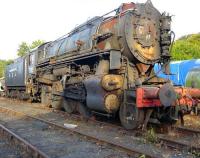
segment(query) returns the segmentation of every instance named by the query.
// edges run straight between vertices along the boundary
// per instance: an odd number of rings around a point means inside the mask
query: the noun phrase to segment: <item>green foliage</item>
[[[143,154],[144,155],[139,156],[139,158],[145,158],[147,157]]]
[[[190,152],[193,154],[191,155],[195,155],[193,156],[198,158],[199,156],[200,158],[200,152],[198,152],[194,150],[195,151]]]
[[[153,128],[151,128],[146,132],[145,137],[147,141],[153,143],[157,143],[158,141],[158,139],[155,132]]]
[[[24,42],[22,42],[19,46],[18,50],[16,51],[18,51],[17,55],[21,57],[22,55],[23,57],[26,53],[30,52],[30,50],[35,48],[44,43],[44,41],[42,40],[35,40],[37,41],[33,41],[30,45],[28,43]]]
[[[179,39],[176,41],[175,42],[172,49],[172,56],[173,60],[181,60],[196,59],[200,58],[200,34],[194,34],[190,35],[184,36]]]
[[[19,46],[18,50],[17,55],[21,57],[22,56],[23,56],[30,51],[32,50],[30,49],[33,49],[44,43],[44,41],[42,40],[35,40],[37,41],[33,41],[30,45],[28,43],[24,42],[22,42]],[[13,62],[13,60],[0,60],[0,78],[4,76],[5,67]]]
[[[30,49],[27,43],[26,42],[22,42],[19,46],[18,50],[16,51],[18,51],[17,55],[20,56],[24,56],[28,51],[29,53]]]
[[[14,61],[12,60],[0,60],[0,78],[4,76],[4,72],[6,65],[8,65],[12,63]]]
[[[34,40],[30,46],[29,45],[30,49],[33,49],[37,47],[45,42],[44,40],[36,40],[35,42]]]

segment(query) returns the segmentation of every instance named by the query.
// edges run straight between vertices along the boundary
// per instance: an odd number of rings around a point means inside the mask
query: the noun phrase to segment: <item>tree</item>
[[[175,60],[181,60],[196,59],[200,58],[200,34],[194,34],[190,35],[187,35],[182,37],[176,41],[175,42],[172,49],[172,59]]]
[[[22,56],[23,56],[27,53],[31,51],[31,49],[33,49],[44,43],[44,41],[42,40],[35,40],[37,41],[33,41],[30,45],[28,43],[24,42],[22,42],[19,46],[18,50],[16,51],[18,52],[17,55],[21,57]]]
[[[29,45],[25,42],[22,42],[19,46],[18,50],[16,51],[18,51],[17,55],[19,56],[23,56],[28,52],[30,51]]]
[[[33,49],[37,47],[45,42],[44,40],[35,40],[35,42],[34,40],[30,46],[30,49]]]
[[[5,68],[5,67],[13,62],[13,60],[0,60],[0,78],[4,76]]]

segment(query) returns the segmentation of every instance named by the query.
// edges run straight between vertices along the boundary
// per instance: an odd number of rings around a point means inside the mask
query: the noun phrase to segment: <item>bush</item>
[[[176,41],[175,42],[172,48],[172,60],[181,60],[196,59],[200,58],[200,34],[194,34],[190,35],[184,36],[179,39]]]
[[[13,62],[12,60],[6,60],[8,61],[4,60],[0,60],[0,78],[4,76],[4,73],[6,65],[7,65]]]

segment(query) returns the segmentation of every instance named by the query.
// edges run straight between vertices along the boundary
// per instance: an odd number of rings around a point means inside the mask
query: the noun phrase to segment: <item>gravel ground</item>
[[[173,151],[173,150],[161,147],[159,144],[153,144],[146,141],[140,137],[136,137],[133,131],[133,133],[128,135],[122,131],[118,129],[106,126],[101,126],[94,123],[89,123],[84,121],[80,121],[72,118],[66,117],[54,112],[50,112],[49,110],[32,108],[34,104],[27,103],[23,103],[15,101],[7,100],[3,100],[5,101],[0,102],[0,106],[4,106],[9,108],[13,108],[18,111],[24,112],[28,114],[35,115],[38,117],[46,119],[59,124],[63,126],[65,122],[66,123],[70,123],[78,125],[76,129],[94,136],[115,142],[125,146],[135,148],[140,150],[144,150],[146,152],[153,153],[158,155],[158,157],[171,157],[175,158],[182,157],[193,157],[193,156],[183,151],[184,152]]]
[[[200,135],[198,134],[189,134],[178,132],[171,130],[173,131],[170,131],[167,135],[167,137],[173,140],[175,140],[173,139],[180,141],[178,142],[183,142],[188,143],[188,142],[192,145],[198,147],[200,146]]]
[[[199,129],[200,131],[200,116],[190,115],[188,115],[184,117],[185,122],[185,126],[191,128],[195,129]]]
[[[1,135],[0,136],[0,158],[28,158],[28,154],[20,148],[15,146],[5,137]]]
[[[52,127],[45,123],[35,120],[27,118],[20,117],[14,116],[9,116],[9,114],[4,113],[0,113],[0,120],[4,120],[2,124],[15,133],[35,146],[48,155],[53,158],[59,158],[57,157],[63,158],[67,157],[68,158],[104,158],[112,157],[119,158],[123,157],[124,158],[129,158],[130,156],[125,153],[112,148],[106,145],[102,145],[98,144],[95,142],[89,141],[85,138],[72,133],[73,132],[66,132],[66,130],[62,130]]]

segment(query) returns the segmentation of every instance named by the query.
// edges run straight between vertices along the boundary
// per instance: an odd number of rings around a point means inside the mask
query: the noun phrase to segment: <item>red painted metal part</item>
[[[156,107],[154,106],[158,107],[161,106],[160,100],[158,98],[158,94],[159,88],[155,87],[139,87],[141,88],[137,88],[136,93],[136,104],[138,108],[149,107]]]
[[[161,102],[159,98],[159,91],[160,87],[140,87],[136,89],[136,104],[138,108],[149,107],[158,107],[162,106]],[[196,103],[200,103],[200,89],[194,88],[178,87],[174,87],[174,89],[177,95],[177,99],[176,100],[171,106],[180,106],[185,105],[192,106],[198,104]]]
[[[192,88],[180,87],[175,87],[175,91],[181,96],[191,96],[193,98],[200,98],[200,89],[196,88]]]
[[[175,105],[185,105],[192,106],[198,104],[196,103],[200,103],[200,89],[194,88],[177,87],[176,88],[175,86],[175,90],[178,96],[178,98],[174,104]]]

